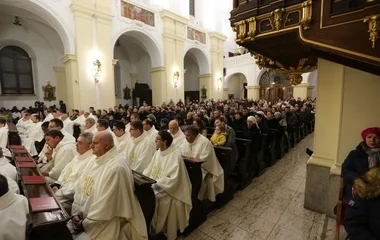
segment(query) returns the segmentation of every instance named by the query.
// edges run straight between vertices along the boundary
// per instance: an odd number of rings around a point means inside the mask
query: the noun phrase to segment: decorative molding
[[[245,86],[245,87],[247,90],[250,89],[260,89],[260,86]]]
[[[212,74],[201,74],[197,77],[202,78],[211,78],[212,76]]]
[[[306,30],[310,29],[310,27],[312,19],[312,0],[308,0],[302,3],[302,18],[300,22],[304,30]]]
[[[161,71],[165,71],[167,69],[163,66],[158,66],[160,67],[155,67],[150,69],[150,73],[161,72]]]
[[[208,34],[210,38],[216,38],[220,40],[225,41],[227,40],[227,37],[224,35],[217,32],[209,32]]]
[[[182,23],[183,25],[187,25],[188,19],[184,17],[170,11],[166,10],[162,10],[160,13],[160,15],[162,19],[166,19],[167,18],[175,21],[178,22]]]
[[[369,39],[370,40],[372,44],[372,48],[375,49],[376,42],[379,38],[380,30],[380,15],[373,15],[375,16],[370,16],[365,18],[364,21],[364,23],[368,23],[368,27]]]
[[[64,64],[65,63],[68,61],[77,61],[77,55],[75,54],[67,54],[65,55],[61,58],[61,60]]]
[[[55,66],[54,68],[53,66],[53,70],[56,72],[65,72],[65,68],[63,67],[59,67]]]
[[[325,156],[320,155],[316,155],[315,152],[309,159],[307,162],[307,165],[315,165],[323,167],[331,168],[334,164],[335,163],[335,159],[330,158]]]

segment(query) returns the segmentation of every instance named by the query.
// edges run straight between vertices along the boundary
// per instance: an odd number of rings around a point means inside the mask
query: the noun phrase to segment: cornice
[[[173,20],[177,22],[179,22],[185,25],[187,25],[188,21],[188,19],[175,13],[168,10],[162,10],[160,13],[161,18],[163,19],[168,18]]]
[[[64,64],[65,63],[68,61],[77,61],[77,55],[75,54],[67,54],[65,55],[61,58],[61,60]]]
[[[161,66],[157,67],[155,67],[150,69],[150,73],[158,72],[165,71],[165,67]]]

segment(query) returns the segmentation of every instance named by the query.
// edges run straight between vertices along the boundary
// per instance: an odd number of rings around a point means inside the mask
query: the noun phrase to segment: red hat
[[[368,128],[362,131],[361,135],[363,140],[365,140],[368,135],[370,134],[374,134],[378,136],[380,136],[380,128],[376,127],[370,127],[372,128]]]

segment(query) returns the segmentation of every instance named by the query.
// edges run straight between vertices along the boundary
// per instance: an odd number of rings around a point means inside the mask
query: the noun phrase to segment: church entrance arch
[[[156,67],[163,65],[161,56],[162,55],[158,45],[153,38],[143,32],[132,30],[123,33],[118,37],[114,45],[114,59],[118,60],[114,67],[116,103],[124,105],[128,103],[137,106],[141,106],[144,102],[152,106],[152,93],[153,95],[150,69]]]
[[[206,74],[210,74],[210,67],[209,62],[204,52],[197,48],[191,48],[185,53],[184,60],[184,92],[185,102],[200,100],[200,92],[203,87],[208,88],[208,86],[203,86],[200,82],[200,76]]]
[[[293,95],[293,88],[291,84],[289,82],[288,75],[286,74],[279,73],[274,70],[266,70],[261,76],[260,81],[259,79],[260,91],[260,99],[264,99],[272,103],[282,100]]]
[[[246,88],[247,84],[247,80],[246,76],[242,73],[234,73],[227,77],[226,81],[228,90],[228,97],[229,99],[234,98],[242,99],[243,98],[247,99],[247,90]]]

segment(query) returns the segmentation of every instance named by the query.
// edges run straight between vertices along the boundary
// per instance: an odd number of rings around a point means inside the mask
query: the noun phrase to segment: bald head
[[[179,130],[179,125],[177,120],[171,120],[169,123],[169,130],[172,135],[178,134],[177,133]]]
[[[96,133],[93,140],[92,144],[93,152],[97,157],[103,156],[105,154],[111,149],[114,147],[114,143],[113,138],[110,132],[108,131],[101,131],[97,133]]]

